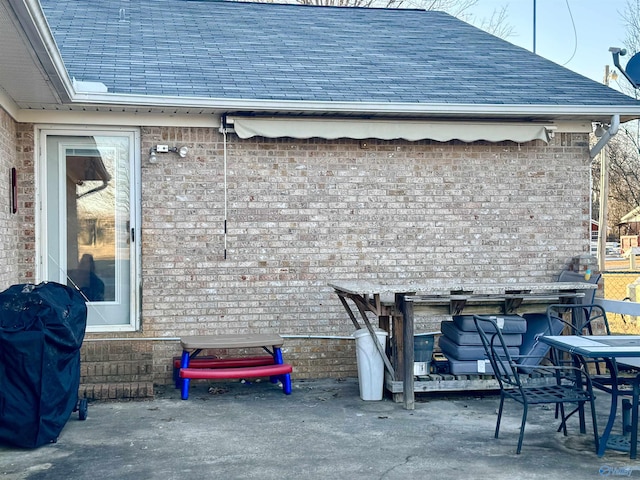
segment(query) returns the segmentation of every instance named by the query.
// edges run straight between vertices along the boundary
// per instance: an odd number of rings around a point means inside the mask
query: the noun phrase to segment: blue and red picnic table
[[[292,366],[284,362],[281,348],[283,344],[283,338],[276,334],[229,334],[225,335],[202,335],[181,337],[181,345],[183,350],[179,365],[174,364],[174,368],[179,368],[177,372],[177,384],[181,389],[181,399],[188,399],[190,379],[239,379],[263,377],[269,377],[273,383],[281,382],[285,394],[291,394],[291,378]],[[231,349],[261,348],[269,355],[220,358],[208,356],[199,358],[200,353],[204,351],[218,350],[227,351]]]

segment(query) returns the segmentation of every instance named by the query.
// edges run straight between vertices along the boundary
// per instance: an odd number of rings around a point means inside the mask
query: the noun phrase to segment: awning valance
[[[384,140],[404,139],[410,141],[429,139],[444,142],[459,140],[464,142],[485,141],[493,142],[510,141],[521,143],[537,140],[548,142],[552,126],[532,123],[450,121],[381,120],[306,118],[302,117],[254,117],[228,116],[227,123],[232,125],[236,134],[243,139],[259,136],[270,138],[288,137],[302,139],[317,137],[331,140],[341,138],[364,139],[372,138]]]

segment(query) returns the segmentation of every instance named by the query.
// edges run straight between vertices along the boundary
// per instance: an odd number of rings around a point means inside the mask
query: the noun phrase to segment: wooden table
[[[348,301],[354,304],[364,325],[375,339],[374,330],[366,314],[371,312],[378,318],[378,326],[390,332],[391,352],[390,357],[374,342],[382,356],[388,376],[391,380],[394,401],[402,399],[405,409],[414,409],[415,403],[413,367],[414,357],[414,308],[418,307],[424,311],[436,314],[452,315],[462,313],[508,313],[530,311],[544,312],[548,304],[565,302],[570,303],[583,296],[585,291],[595,289],[597,285],[585,282],[567,282],[488,284],[445,284],[441,283],[421,284],[385,284],[359,280],[343,280],[330,282],[356,329],[363,328]],[[401,383],[401,392],[395,389]]]
[[[186,336],[180,338],[181,345],[183,350],[194,351],[205,349],[228,349],[257,347],[262,348],[280,348],[283,344],[283,340],[281,336],[276,334],[227,334],[223,335],[208,335]]]
[[[562,336],[543,336],[539,340],[557,349],[575,356],[592,359],[603,359],[607,364],[610,373],[612,386],[610,411],[608,421],[599,443],[598,456],[603,456],[607,448],[620,449],[620,446],[626,443],[621,436],[612,437],[611,433],[616,416],[618,399],[618,368],[612,363],[632,365],[637,367],[640,356],[640,336],[627,335],[587,336],[566,335]],[[631,459],[635,459],[637,454],[638,416],[638,397],[640,393],[640,377],[634,377],[633,382],[633,399],[631,439],[624,447],[629,450]]]

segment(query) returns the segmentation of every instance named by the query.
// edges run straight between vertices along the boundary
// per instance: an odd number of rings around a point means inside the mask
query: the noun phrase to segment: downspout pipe
[[[605,146],[618,131],[620,122],[620,115],[612,115],[610,126],[590,152],[590,159],[593,160],[598,154],[603,153],[601,159],[600,186],[600,198],[599,221],[597,253],[598,267],[600,271],[604,271],[606,266],[605,260],[607,229],[607,223],[608,171],[607,158],[603,151]]]
[[[604,134],[597,143],[590,151],[590,159],[593,160],[600,152],[611,139],[618,131],[620,123],[620,115],[617,114],[612,116],[610,126],[608,130]]]

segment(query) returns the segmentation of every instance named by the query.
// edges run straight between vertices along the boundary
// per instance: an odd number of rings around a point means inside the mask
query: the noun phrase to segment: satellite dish
[[[612,53],[614,64],[631,84],[636,89],[640,88],[640,53],[636,53],[627,63],[626,69],[621,66],[619,60],[619,56],[623,56],[626,55],[626,50],[618,48],[612,47],[608,50]]]
[[[640,53],[636,53],[627,63],[625,68],[626,72],[626,76],[630,77],[632,81],[636,86],[640,84]]]

